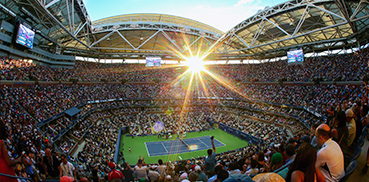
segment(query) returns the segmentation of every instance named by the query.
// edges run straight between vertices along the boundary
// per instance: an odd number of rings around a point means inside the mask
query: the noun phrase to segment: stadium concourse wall
[[[114,161],[117,165],[119,161],[119,153],[121,146],[122,135],[127,131],[127,128],[125,127],[121,127],[119,131],[117,140],[116,145],[114,160]]]

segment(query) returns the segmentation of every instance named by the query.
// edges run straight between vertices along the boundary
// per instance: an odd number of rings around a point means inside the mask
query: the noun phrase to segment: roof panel
[[[245,42],[252,43],[249,47],[241,44],[238,50],[248,51],[254,50],[259,53],[263,50],[281,50],[286,51],[291,48],[325,43],[323,47],[331,46],[326,42],[334,42],[339,39],[343,44],[332,44],[335,47],[339,46],[346,47],[354,41],[341,41],[345,39],[350,39],[366,29],[369,29],[369,11],[364,11],[369,8],[369,3],[361,3],[360,10],[357,2],[347,1],[345,5],[351,8],[350,12],[344,9],[341,10],[342,4],[335,4],[340,2],[333,0],[310,0],[308,1],[290,1],[280,5],[275,6],[258,13],[252,17],[245,20],[233,28],[234,33],[244,38]],[[265,59],[262,54],[258,54],[260,59]],[[257,37],[257,40],[253,42],[253,37]],[[345,12],[352,13],[348,15],[344,15]],[[352,16],[352,21],[346,19]],[[313,50],[307,46],[307,50]],[[352,15],[356,11],[356,16]],[[353,21],[351,24],[347,22]]]
[[[211,32],[222,36],[223,32],[215,28],[200,22],[186,18],[181,17],[177,16],[162,14],[128,14],[126,15],[122,15],[110,17],[102,19],[92,22],[93,26],[96,27],[107,24],[119,23],[130,22],[148,22],[152,23],[155,22],[163,24],[174,24],[191,27]]]

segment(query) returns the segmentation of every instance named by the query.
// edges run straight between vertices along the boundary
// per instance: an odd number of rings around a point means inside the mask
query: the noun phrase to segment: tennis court
[[[152,142],[145,142],[146,149],[148,154],[148,156],[159,156],[172,154],[176,154],[190,152],[198,150],[203,150],[212,148],[210,136],[202,136],[204,137],[199,137],[193,138],[183,139],[183,143],[180,139],[175,140],[171,140]],[[215,147],[221,147],[226,145],[219,141],[218,141],[215,137],[214,142]]]

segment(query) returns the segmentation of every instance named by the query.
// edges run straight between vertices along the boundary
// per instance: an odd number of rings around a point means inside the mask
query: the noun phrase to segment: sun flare
[[[185,64],[185,65],[189,67],[189,71],[190,70],[195,73],[202,71],[206,70],[205,69],[204,64],[205,66],[205,62],[200,58],[198,57],[190,57],[192,58],[187,58]]]

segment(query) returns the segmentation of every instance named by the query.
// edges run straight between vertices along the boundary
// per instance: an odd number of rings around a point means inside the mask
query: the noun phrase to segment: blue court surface
[[[146,148],[149,156],[159,156],[173,154],[184,153],[193,151],[198,150],[211,149],[212,147],[210,136],[204,136],[202,137],[183,139],[183,143],[180,139],[175,140],[171,140],[154,142],[145,142]],[[214,143],[215,147],[219,147],[224,146],[226,145],[216,139],[214,139]],[[191,147],[186,147],[189,146]]]

